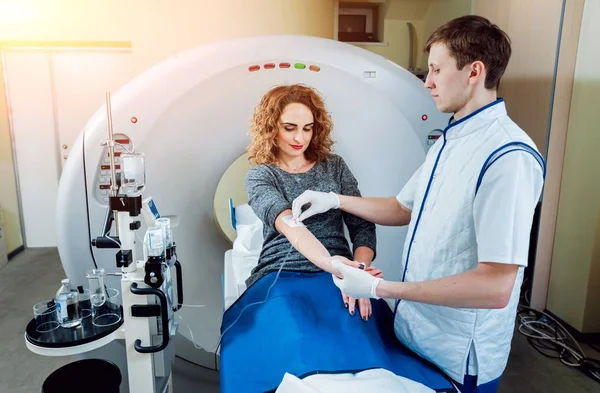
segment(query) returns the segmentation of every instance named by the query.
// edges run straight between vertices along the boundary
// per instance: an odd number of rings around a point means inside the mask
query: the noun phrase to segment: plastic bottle
[[[77,291],[70,288],[70,279],[63,279],[61,282],[62,284],[55,296],[59,322],[62,327],[69,328],[75,327],[81,325],[82,319],[79,310],[79,296]]]

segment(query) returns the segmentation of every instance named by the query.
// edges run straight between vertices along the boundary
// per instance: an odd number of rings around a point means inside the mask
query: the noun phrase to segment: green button
[[[305,69],[306,67],[306,65],[304,64],[297,63],[293,66],[297,69]]]

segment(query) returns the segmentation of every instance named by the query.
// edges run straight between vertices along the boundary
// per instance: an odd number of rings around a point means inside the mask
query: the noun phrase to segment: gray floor
[[[37,301],[52,297],[64,275],[56,249],[29,249],[15,257],[9,264],[0,270],[0,297],[2,304],[0,311],[0,393],[33,393],[40,392],[43,381],[53,371],[75,359],[67,357],[45,357],[31,353],[24,344],[23,330],[32,316],[31,306]],[[593,381],[577,370],[562,365],[558,360],[546,358],[535,351],[523,336],[517,333],[514,337],[511,355],[508,366],[500,386],[500,393],[517,392],[563,393],[578,392],[600,392],[600,383]],[[211,393],[219,391],[219,381],[217,373],[201,369],[177,358],[174,367],[174,393],[203,392]],[[600,354],[584,346],[584,350],[588,356],[600,359]]]

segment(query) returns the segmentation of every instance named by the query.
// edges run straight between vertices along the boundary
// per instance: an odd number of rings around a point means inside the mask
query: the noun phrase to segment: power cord
[[[537,311],[523,304],[519,304],[519,311],[517,315],[519,322],[518,330],[523,335],[527,337],[528,341],[538,352],[547,357],[558,359],[567,366],[576,368],[583,372],[587,376],[600,383],[600,360],[587,357],[579,344],[566,328],[559,323],[554,317],[544,312]]]
[[[217,366],[216,353],[215,355],[215,361],[214,359],[215,364],[214,368],[209,367],[201,365],[197,363],[184,358],[178,355],[175,355],[175,357],[180,359],[188,363],[206,370],[218,372]]]

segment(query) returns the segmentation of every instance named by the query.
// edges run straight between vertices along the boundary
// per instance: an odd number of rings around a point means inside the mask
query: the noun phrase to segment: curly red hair
[[[324,100],[319,92],[315,89],[302,84],[275,86],[265,94],[255,109],[250,124],[250,135],[252,140],[246,150],[249,154],[249,160],[257,165],[264,164],[276,164],[278,149],[276,145],[276,139],[278,132],[278,123],[284,109],[288,104],[295,103],[303,104],[311,110],[314,119],[313,136],[305,154],[307,160],[318,162],[325,160],[331,152],[333,141],[330,136],[333,128],[331,117],[325,106]]]

